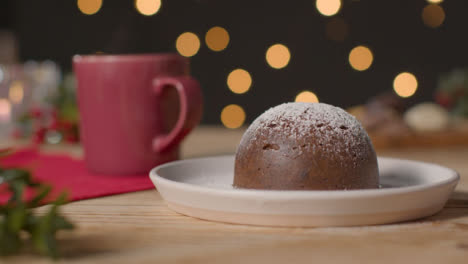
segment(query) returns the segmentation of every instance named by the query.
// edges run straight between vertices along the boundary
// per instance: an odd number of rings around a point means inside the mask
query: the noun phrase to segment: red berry
[[[59,128],[59,123],[56,119],[52,119],[48,127],[48,129],[53,130],[58,130]]]
[[[44,141],[45,135],[47,131],[46,129],[41,127],[42,128],[38,128],[34,133],[32,137],[33,143],[38,144],[42,143]]]
[[[449,108],[451,107],[453,103],[453,99],[446,94],[442,93],[437,93],[435,96],[435,101],[439,104],[444,107]]]
[[[34,118],[40,118],[43,114],[42,110],[41,109],[37,107],[32,107],[34,108],[31,108],[30,112],[30,116]]]
[[[66,137],[64,138],[66,142],[71,143],[76,143],[78,140],[77,136],[73,133],[68,133],[64,136]]]

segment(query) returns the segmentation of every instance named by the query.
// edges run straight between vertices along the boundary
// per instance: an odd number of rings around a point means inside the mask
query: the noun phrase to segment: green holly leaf
[[[18,252],[21,247],[22,243],[18,233],[11,232],[8,230],[6,221],[4,219],[0,218],[0,255],[4,256],[6,255],[10,255]]]
[[[43,185],[38,188],[39,189],[34,198],[29,201],[28,206],[29,207],[36,207],[40,205],[43,199],[47,197],[51,190],[52,189],[51,186],[47,185]]]
[[[58,214],[58,210],[59,206],[65,204],[67,201],[65,193],[61,194],[53,203],[47,213],[41,216],[36,216],[31,209],[43,204],[51,190],[50,186],[38,183],[33,180],[30,173],[26,170],[15,168],[0,168],[0,184],[6,184],[6,188],[1,188],[2,192],[7,192],[10,196],[9,201],[5,204],[0,206],[0,255],[8,255],[18,253],[23,244],[20,233],[26,231],[30,236],[34,247],[39,253],[47,255],[53,258],[58,258],[57,243],[55,237],[57,231],[67,229],[73,228],[73,225],[64,217]],[[24,201],[22,196],[26,188],[32,188],[35,194],[33,198],[29,201]]]
[[[27,212],[25,204],[21,203],[20,203],[13,207],[11,208],[5,218],[6,220],[6,227],[10,233],[19,233],[23,227],[25,223]]]

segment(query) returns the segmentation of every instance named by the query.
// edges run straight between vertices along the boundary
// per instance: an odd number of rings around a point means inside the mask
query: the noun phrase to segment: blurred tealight
[[[200,41],[197,35],[191,32],[187,32],[183,33],[177,38],[176,43],[176,48],[180,55],[187,57],[190,57],[195,55],[198,51],[200,47]]]
[[[341,0],[316,0],[316,7],[320,14],[321,14],[325,16],[331,16],[337,14],[341,7]]]
[[[242,126],[244,123],[246,116],[244,109],[240,106],[235,104],[231,104],[223,108],[222,112],[221,113],[221,121],[225,127],[232,129],[238,128]]]
[[[362,46],[358,46],[354,48],[350,51],[349,58],[349,62],[352,68],[358,71],[363,71],[368,69],[371,65],[373,61],[373,55],[371,51],[368,47]]]
[[[148,16],[150,16],[156,14],[159,10],[161,6],[161,0],[135,0],[135,6],[138,12],[143,15]]]
[[[102,0],[77,0],[77,5],[79,9],[83,14],[90,15],[96,14],[100,9],[102,5]]]
[[[412,74],[408,72],[402,72],[395,77],[393,84],[394,90],[400,97],[404,97],[404,98],[412,96],[416,92],[418,85],[418,83],[416,77]]]
[[[230,37],[226,29],[216,26],[207,31],[205,38],[205,41],[208,47],[209,48],[214,51],[221,51],[225,49],[228,46]]]
[[[266,53],[266,60],[267,62],[272,68],[279,69],[283,68],[287,66],[290,60],[291,55],[289,50],[285,45],[281,44],[275,44],[268,48],[268,49]]]
[[[0,98],[0,122],[9,122],[11,117],[11,106],[10,102],[6,99],[4,98]]]
[[[304,102],[313,103],[317,103],[319,102],[318,98],[315,94],[315,93],[308,91],[302,91],[296,96],[295,101],[296,102]]]
[[[445,19],[445,13],[442,7],[436,4],[430,4],[425,7],[424,8],[422,12],[422,19],[424,24],[429,27],[436,28],[440,26],[441,26]]]
[[[250,89],[252,83],[252,79],[248,71],[247,71],[243,69],[236,69],[229,73],[229,74],[227,78],[227,84],[230,90],[235,93],[238,94],[242,94],[246,92]]]
[[[9,97],[11,102],[16,104],[21,103],[22,99],[23,101],[24,93],[24,89],[23,82],[16,80],[11,83],[9,91]]]

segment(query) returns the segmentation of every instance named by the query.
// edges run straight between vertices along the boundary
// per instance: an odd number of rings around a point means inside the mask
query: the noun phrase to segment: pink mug
[[[144,55],[91,55],[87,56],[77,55],[72,59],[77,82],[78,105],[80,113],[80,135],[84,147],[85,161],[89,170],[96,173],[109,174],[139,174],[146,173],[153,167],[162,163],[179,159],[179,146],[182,140],[200,121],[202,110],[202,96],[199,83],[189,76],[189,62],[186,58],[173,54],[146,54]]]

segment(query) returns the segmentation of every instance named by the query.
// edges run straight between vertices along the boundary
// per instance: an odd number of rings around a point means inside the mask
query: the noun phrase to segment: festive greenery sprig
[[[0,193],[6,193],[10,194],[10,199],[4,204],[0,205],[0,255],[11,255],[19,252],[24,243],[25,234],[28,234],[34,249],[41,254],[47,255],[53,258],[58,258],[58,253],[55,235],[58,230],[65,229],[72,229],[73,225],[64,217],[58,214],[58,207],[66,202],[66,197],[65,193],[61,194],[55,201],[51,202],[51,206],[46,213],[40,215],[34,214],[32,208],[45,204],[45,200],[51,191],[51,187],[33,180],[30,173],[26,170],[18,168],[0,168]],[[27,188],[32,189],[35,193],[33,197],[27,201],[23,200],[23,194]]]

